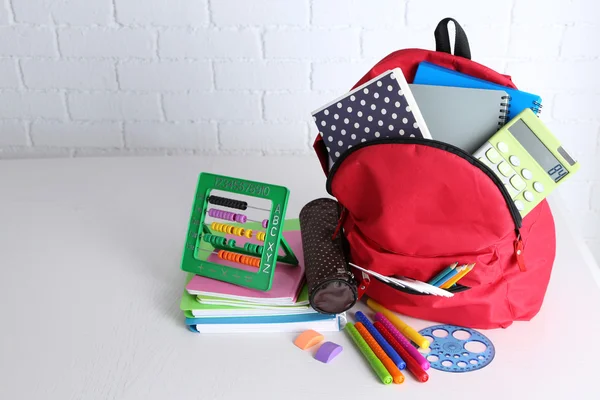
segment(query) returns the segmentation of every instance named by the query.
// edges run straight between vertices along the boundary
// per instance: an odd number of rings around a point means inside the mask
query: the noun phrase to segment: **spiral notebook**
[[[510,106],[510,99],[506,91],[502,90],[474,89],[455,87],[409,84],[410,88],[426,123],[433,139],[452,144],[471,154],[490,138],[505,123]]]
[[[397,68],[388,71],[374,78],[339,98],[330,102],[312,113],[313,118],[330,156],[330,164],[334,163],[349,149],[361,143],[373,141],[380,139],[398,137],[432,139],[429,131],[401,69]]]
[[[538,95],[510,88],[452,70],[427,62],[421,62],[418,67],[413,83],[418,84],[458,87],[468,88],[505,90],[511,98],[511,107],[508,114],[508,121],[527,108],[531,108],[536,115],[540,114],[542,107],[542,98]]]

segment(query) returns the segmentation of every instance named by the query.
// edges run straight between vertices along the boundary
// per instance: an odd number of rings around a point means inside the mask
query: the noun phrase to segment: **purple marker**
[[[377,312],[375,315],[375,320],[379,322],[386,327],[386,328],[402,346],[412,357],[420,365],[423,370],[427,370],[430,368],[430,364],[425,357],[422,356],[415,347],[410,344],[410,343],[398,330],[382,313]]]

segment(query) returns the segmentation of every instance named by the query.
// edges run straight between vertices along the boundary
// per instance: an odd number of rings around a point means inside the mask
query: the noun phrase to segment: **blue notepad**
[[[538,115],[541,111],[542,105],[542,101],[540,96],[493,83],[442,67],[426,62],[421,62],[418,67],[416,75],[413,83],[417,84],[461,87],[465,88],[482,89],[498,89],[506,91],[511,97],[510,107],[508,114],[508,121],[527,108],[531,108]]]
[[[278,323],[280,324],[298,322],[307,322],[336,319],[337,315],[332,315],[313,313],[315,314],[304,314],[256,316],[238,317],[215,317],[193,318],[186,318],[185,325],[210,324],[263,324]]]

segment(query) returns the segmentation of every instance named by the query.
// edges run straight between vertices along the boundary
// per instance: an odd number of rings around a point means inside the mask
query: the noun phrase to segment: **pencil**
[[[452,279],[461,272],[465,269],[466,269],[467,265],[466,264],[456,268],[452,271],[446,275],[440,280],[437,282],[436,286],[437,286],[441,288],[443,287],[445,283]]]
[[[441,286],[442,289],[446,289],[451,287],[461,279],[467,274],[474,268],[475,264],[473,263],[474,264],[470,264],[466,267],[453,278],[449,280]]]
[[[437,282],[442,279],[442,278],[453,270],[458,264],[456,261],[455,263],[451,265],[443,270],[428,282],[428,283],[432,285],[437,286]]]
[[[391,384],[393,380],[392,376],[389,373],[386,368],[371,349],[352,323],[347,323],[345,329],[351,337],[363,355],[367,360],[372,368],[379,378],[384,384]]]

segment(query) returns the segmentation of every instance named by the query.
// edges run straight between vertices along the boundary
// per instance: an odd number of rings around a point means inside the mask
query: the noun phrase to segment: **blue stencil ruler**
[[[430,352],[424,355],[430,363],[431,368],[447,372],[457,373],[474,371],[483,368],[492,362],[495,355],[495,349],[493,344],[487,337],[476,331],[468,328],[450,325],[437,325],[418,331],[423,336],[433,337],[433,341],[430,346]],[[482,350],[479,352],[471,351],[467,348]]]

